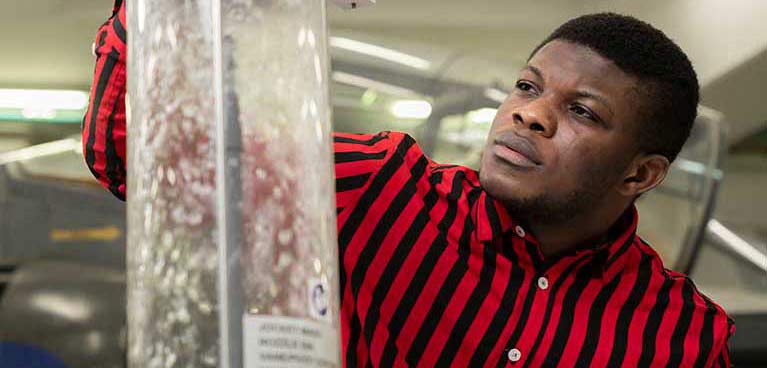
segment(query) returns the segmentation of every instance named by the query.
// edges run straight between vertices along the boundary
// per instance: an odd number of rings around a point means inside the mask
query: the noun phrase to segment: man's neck
[[[625,208],[623,210],[605,209],[586,215],[575,216],[571,219],[562,223],[552,224],[530,223],[526,225],[539,242],[544,257],[550,257],[571,250],[581,248],[585,249],[597,246],[605,242],[608,237],[608,232],[624,212]]]

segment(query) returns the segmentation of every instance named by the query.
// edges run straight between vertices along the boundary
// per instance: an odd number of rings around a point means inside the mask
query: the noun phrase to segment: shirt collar
[[[479,242],[488,242],[504,234],[508,231],[513,230],[515,234],[537,245],[537,240],[520,226],[504,206],[490,196],[483,190],[473,210],[476,223],[476,237]],[[638,222],[638,214],[636,207],[632,204],[609,231],[605,242],[596,245],[592,248],[584,250],[594,253],[601,263],[611,263],[622,254],[627,246],[632,243],[635,236]],[[581,249],[575,251],[585,251]]]
[[[484,242],[490,241],[500,236],[510,229],[513,225],[513,221],[506,208],[497,201],[493,199],[483,190],[480,195],[473,210],[476,223],[476,232],[477,240]]]

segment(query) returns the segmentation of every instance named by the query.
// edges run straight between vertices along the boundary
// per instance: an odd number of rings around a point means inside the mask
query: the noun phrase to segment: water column
[[[127,247],[128,293],[128,362],[130,367],[325,367],[340,366],[339,344],[337,250],[327,71],[325,1],[319,0],[136,0],[128,2],[128,243]]]

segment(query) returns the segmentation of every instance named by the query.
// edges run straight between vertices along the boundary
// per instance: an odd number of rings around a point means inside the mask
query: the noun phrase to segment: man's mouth
[[[494,155],[503,161],[513,166],[525,168],[531,168],[542,165],[538,154],[531,142],[512,133],[498,135],[494,140],[492,150]]]

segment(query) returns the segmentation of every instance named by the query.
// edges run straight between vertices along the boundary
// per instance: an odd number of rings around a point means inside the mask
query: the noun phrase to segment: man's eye
[[[586,118],[590,120],[596,121],[597,120],[594,114],[590,111],[582,106],[578,105],[574,105],[571,107],[571,111],[577,115]]]
[[[517,82],[515,86],[516,88],[522,91],[528,92],[532,92],[536,89],[534,87],[531,83],[524,81],[517,81]]]

